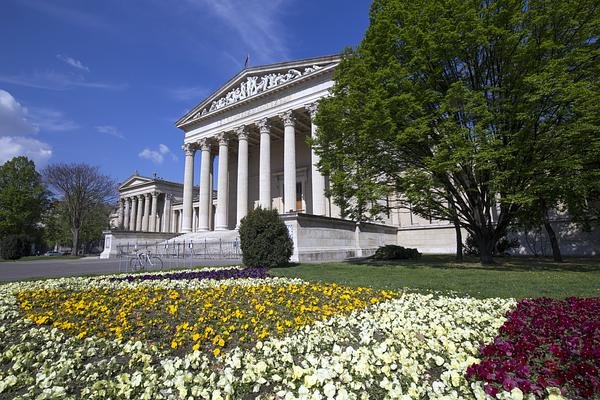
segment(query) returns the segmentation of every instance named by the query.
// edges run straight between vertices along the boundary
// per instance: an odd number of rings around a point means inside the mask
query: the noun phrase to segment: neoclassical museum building
[[[185,158],[183,184],[134,174],[119,186],[120,200],[111,231],[107,235],[104,255],[114,254],[113,243],[132,240],[179,241],[233,240],[238,236],[236,228],[248,211],[258,206],[277,209],[287,226],[294,243],[293,261],[334,260],[371,254],[377,247],[386,244],[398,244],[431,253],[452,253],[455,249],[455,234],[453,226],[446,221],[426,220],[405,209],[392,210],[375,221],[359,224],[341,218],[339,209],[325,193],[329,183],[316,167],[319,159],[306,140],[318,132],[314,119],[320,98],[329,96],[333,81],[333,73],[341,58],[335,55],[280,63],[244,69],[175,123],[184,132],[183,151]]]

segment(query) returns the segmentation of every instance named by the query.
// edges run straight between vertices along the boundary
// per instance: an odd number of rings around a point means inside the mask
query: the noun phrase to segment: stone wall
[[[166,241],[178,235],[174,233],[142,232],[121,231],[117,230],[111,231],[103,231],[104,237],[104,248],[99,258],[115,258],[118,254],[118,247],[123,246],[128,244],[132,245],[139,244],[153,244]]]
[[[282,214],[282,218],[288,227],[294,242],[294,253],[291,261],[298,262],[314,262],[344,260],[348,258],[372,255],[378,247],[387,244],[396,244],[397,227],[371,223],[356,224],[356,222],[339,219],[298,213]]]

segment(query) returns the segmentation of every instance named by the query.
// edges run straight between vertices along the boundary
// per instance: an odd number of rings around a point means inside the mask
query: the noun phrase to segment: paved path
[[[32,261],[0,262],[0,281],[12,281],[33,279],[40,278],[51,278],[86,275],[112,274],[120,272],[120,267],[119,260],[115,259],[84,258],[75,260],[63,259],[54,260],[50,259]],[[164,269],[179,269],[188,267],[203,266],[218,266],[233,265],[241,263],[234,260],[215,260],[197,259],[195,260],[186,260],[185,265],[181,261],[173,262],[165,261]]]

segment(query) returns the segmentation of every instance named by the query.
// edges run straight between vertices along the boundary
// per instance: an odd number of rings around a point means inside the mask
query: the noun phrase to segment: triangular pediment
[[[129,188],[138,186],[153,182],[153,179],[136,175],[132,175],[120,185],[119,186],[119,190],[123,190]]]
[[[247,101],[287,85],[303,80],[332,69],[340,62],[340,55],[329,56],[319,57],[249,68],[245,68],[210,96],[176,122],[176,126],[181,128],[190,123],[239,103]]]

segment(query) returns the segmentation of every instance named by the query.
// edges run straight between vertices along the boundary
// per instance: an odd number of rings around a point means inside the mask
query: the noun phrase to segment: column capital
[[[222,132],[217,135],[217,139],[219,143],[219,145],[227,145],[229,140],[229,138],[226,132]]]
[[[198,147],[203,151],[210,151],[211,149],[211,144],[207,137],[203,139],[200,139],[198,143]]]
[[[284,126],[294,126],[295,122],[295,118],[292,110],[287,110],[279,115],[279,117],[283,120],[284,124]]]
[[[151,192],[151,194],[153,198],[154,199],[155,199],[161,194],[158,192]]]
[[[153,194],[149,192],[147,193],[145,193],[143,194],[146,199],[147,199]]]
[[[268,119],[269,118],[265,118],[258,120],[256,123],[259,128],[261,134],[262,133],[270,133],[270,123]]]
[[[136,196],[139,200],[142,200],[145,196],[145,194],[140,194]]]
[[[247,129],[246,125],[242,125],[236,128],[235,128],[234,132],[238,138],[238,140],[247,140],[249,135],[248,129]]]
[[[305,108],[308,112],[312,121],[314,121],[316,114],[318,110],[318,104],[317,102],[313,102],[305,105]]]
[[[182,146],[182,150],[183,150],[186,156],[194,156],[196,149],[196,144],[194,143],[184,143]]]

